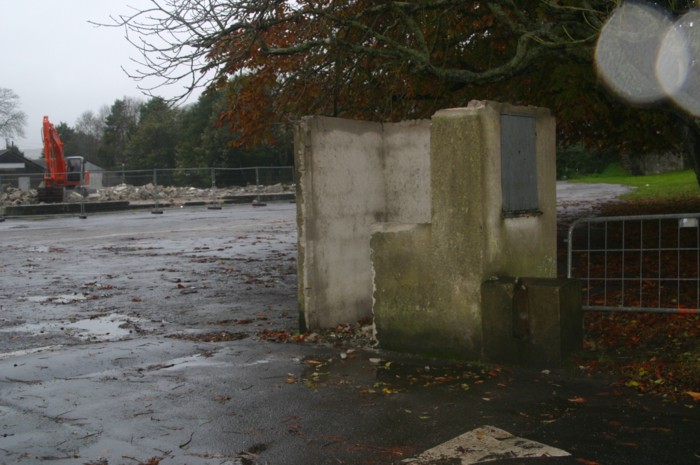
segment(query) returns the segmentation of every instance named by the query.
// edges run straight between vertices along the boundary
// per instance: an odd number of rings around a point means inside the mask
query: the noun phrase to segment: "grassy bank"
[[[603,173],[575,179],[570,182],[593,183],[604,183],[628,185],[636,188],[633,192],[621,197],[626,200],[636,200],[693,197],[700,197],[700,188],[696,180],[695,173],[691,170],[678,171],[656,175],[634,176],[630,175],[617,164],[612,164]]]

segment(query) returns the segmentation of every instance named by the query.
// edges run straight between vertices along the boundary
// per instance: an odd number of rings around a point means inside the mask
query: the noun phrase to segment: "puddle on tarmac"
[[[114,313],[109,315],[73,321],[54,321],[43,323],[32,323],[16,326],[0,328],[0,333],[29,333],[34,336],[61,333],[65,335],[91,341],[110,341],[128,338],[139,326],[143,321]]]

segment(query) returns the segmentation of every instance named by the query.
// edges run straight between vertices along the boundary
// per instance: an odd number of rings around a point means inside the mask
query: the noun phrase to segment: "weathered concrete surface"
[[[137,464],[154,458],[163,465],[397,464],[462,434],[488,426],[571,453],[571,457],[494,460],[495,465],[600,463],[622,465],[691,464],[700,456],[698,410],[643,397],[604,378],[590,378],[574,370],[534,371],[408,356],[380,350],[353,350],[331,332],[326,344],[266,342],[262,330],[296,332],[295,233],[294,206],[287,203],[256,210],[249,206],[168,210],[162,215],[133,211],[91,216],[87,218],[7,219],[0,227],[0,465]],[[492,450],[493,454],[513,452],[510,448]],[[461,463],[452,458],[440,463]]]
[[[469,107],[439,111],[433,116],[431,128],[431,220],[429,225],[377,226],[371,240],[374,280],[374,317],[379,343],[385,348],[479,359],[483,356],[482,315],[490,309],[482,307],[481,284],[494,276],[522,276],[550,278],[556,276],[555,121],[547,109],[519,107],[491,102],[472,102]],[[501,176],[501,114],[519,114],[534,118],[538,212],[514,217],[505,217]]]
[[[579,280],[534,278],[501,278],[487,281],[482,284],[482,297],[484,310],[482,319],[484,338],[483,359],[490,362],[540,367],[558,366],[570,357],[580,351],[583,345],[583,318],[581,304],[581,286]]]
[[[386,124],[321,117],[310,117],[302,120],[295,130],[295,153],[299,238],[299,301],[302,326],[310,328],[331,327],[344,321],[358,321],[371,316],[372,288],[369,242],[371,226],[375,223],[389,221],[415,222],[429,219],[429,162],[427,149],[429,125],[427,121]]]

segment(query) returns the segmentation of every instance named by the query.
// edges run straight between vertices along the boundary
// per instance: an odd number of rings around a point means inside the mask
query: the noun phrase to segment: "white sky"
[[[150,0],[0,0],[0,87],[10,89],[18,95],[20,108],[27,116],[24,139],[15,139],[15,144],[24,152],[40,149],[42,144],[40,134],[42,118],[46,114],[54,124],[64,122],[73,127],[80,115],[89,110],[96,113],[104,105],[111,106],[115,100],[127,97],[148,100],[137,88],[138,83],[126,76],[121,66],[132,71],[137,67],[129,58],[139,58],[138,52],[125,40],[123,29],[92,26],[88,21],[109,23],[109,15],[129,14],[135,8],[149,6]],[[182,93],[179,87],[160,89],[158,93],[166,98]],[[0,140],[0,148],[5,148],[5,140]]]

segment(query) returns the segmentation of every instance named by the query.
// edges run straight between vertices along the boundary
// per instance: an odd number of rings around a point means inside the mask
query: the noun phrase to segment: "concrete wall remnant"
[[[580,325],[580,309],[576,312],[576,283],[550,283],[556,276],[556,174],[555,121],[548,109],[516,106],[489,101],[474,101],[464,108],[440,110],[428,121],[388,124],[351,121],[322,117],[307,117],[297,126],[295,136],[299,246],[299,300],[302,329],[328,327],[373,316],[376,338],[382,348],[444,356],[495,361],[517,360],[517,352],[525,353],[528,363],[559,361],[570,347],[580,345],[580,332],[569,329]],[[503,277],[526,278],[533,284],[532,326],[520,326],[511,318],[519,301],[512,296],[509,304],[502,305],[505,294],[483,284]],[[498,342],[503,334],[510,334],[513,341]],[[484,293],[496,296],[491,303],[484,300]],[[559,343],[570,336],[570,344]],[[557,346],[550,352],[542,347]]]
[[[369,244],[372,225],[385,221],[416,222],[430,221],[429,121],[412,121],[393,124],[357,121],[326,117],[306,117],[295,127],[295,160],[297,187],[300,322],[302,328],[315,329],[361,320],[371,316],[372,300],[372,281]]]
[[[431,136],[431,220],[429,224],[376,226],[371,241],[374,275],[374,316],[377,338],[382,347],[407,351],[480,359],[483,354],[483,313],[490,310],[482,307],[482,283],[492,277],[505,276],[556,277],[556,216],[554,119],[546,109],[477,101],[467,107],[439,111],[432,117]],[[502,185],[502,115],[530,118],[535,134],[527,134],[526,138],[534,138],[533,175],[536,179],[536,208],[524,211],[504,211],[504,189]],[[515,155],[527,158],[522,152],[527,144],[516,144]]]

